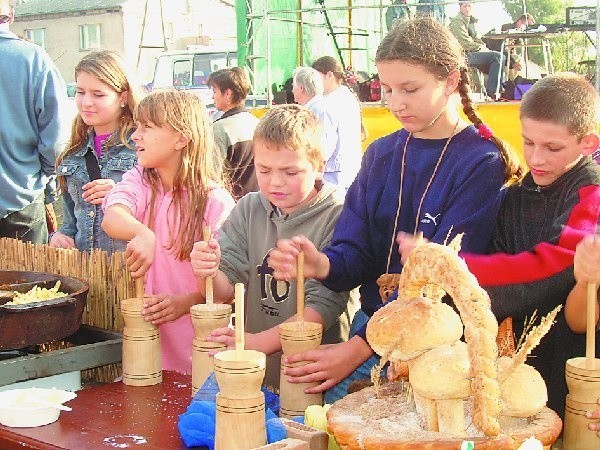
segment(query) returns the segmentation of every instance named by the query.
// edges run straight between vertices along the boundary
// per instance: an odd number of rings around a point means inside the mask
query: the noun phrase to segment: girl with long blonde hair
[[[123,180],[114,187],[104,200],[105,217],[102,225],[108,236],[128,241],[125,256],[133,277],[144,277],[146,299],[142,313],[146,321],[160,326],[163,369],[191,373],[191,345],[194,334],[189,312],[191,305],[203,302],[189,258],[194,242],[201,239],[203,226],[207,225],[216,231],[227,217],[234,204],[234,200],[222,184],[222,165],[215,147],[207,111],[199,98],[190,93],[172,90],[153,92],[140,103],[135,113],[137,128],[132,137],[137,147],[138,165],[123,176]]]
[[[109,238],[102,230],[100,225],[103,217],[101,203],[106,194],[137,161],[134,145],[130,138],[134,128],[133,112],[142,95],[133,75],[121,56],[114,51],[102,50],[89,53],[75,67],[76,89],[75,100],[78,112],[73,122],[68,148],[57,159],[57,173],[62,194],[63,225],[50,237],[50,245],[55,247],[74,248],[85,251],[98,248],[111,252],[124,249],[125,243]]]

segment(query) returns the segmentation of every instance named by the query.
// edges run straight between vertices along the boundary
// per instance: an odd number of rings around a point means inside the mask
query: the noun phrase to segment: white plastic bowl
[[[0,392],[0,424],[11,427],[35,427],[49,424],[58,420],[63,403],[75,398],[76,394],[71,392],[57,389],[28,388],[24,389],[14,389]]]

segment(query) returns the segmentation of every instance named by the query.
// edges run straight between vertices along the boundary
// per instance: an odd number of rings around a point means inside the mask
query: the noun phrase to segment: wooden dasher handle
[[[211,305],[214,301],[213,278],[208,276],[205,280],[205,292],[206,304]],[[211,237],[211,230],[210,226],[206,225],[203,228],[203,240],[208,243]]]
[[[136,298],[141,299],[143,299],[144,295],[144,284],[143,277],[141,277],[135,279],[135,286]]]
[[[305,295],[304,284],[305,280],[304,275],[304,256],[303,252],[300,252],[297,257],[296,291],[297,297],[297,322],[304,322],[304,309]]]
[[[595,369],[595,337],[596,319],[595,314],[597,299],[597,283],[588,283],[587,290],[586,326],[586,355],[585,368],[591,370]]]

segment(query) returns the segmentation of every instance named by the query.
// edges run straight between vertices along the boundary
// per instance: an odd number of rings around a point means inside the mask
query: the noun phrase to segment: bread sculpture
[[[443,432],[449,436],[464,436],[466,427],[464,405],[466,398],[472,400],[472,422],[486,436],[494,437],[501,433],[500,415],[503,423],[511,417],[530,417],[539,412],[545,405],[547,399],[545,383],[537,371],[524,363],[526,356],[550,327],[558,310],[553,312],[537,330],[535,339],[531,339],[515,357],[498,359],[496,340],[498,325],[490,307],[490,299],[458,255],[458,244],[454,241],[450,246],[428,243],[418,246],[407,260],[399,280],[399,295],[397,300],[386,305],[374,314],[367,328],[367,339],[374,351],[393,364],[407,363],[417,411],[427,430]],[[449,306],[441,302],[444,291],[452,298],[460,316]],[[460,340],[463,334],[463,324],[465,343]],[[430,298],[423,296],[425,290]]]

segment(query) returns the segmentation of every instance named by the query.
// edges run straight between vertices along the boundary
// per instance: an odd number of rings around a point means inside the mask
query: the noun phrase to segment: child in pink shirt
[[[218,160],[207,112],[199,99],[194,95],[180,91],[157,91],[148,96],[139,104],[135,114],[137,128],[132,137],[136,145],[139,165],[124,174],[122,181],[115,186],[105,198],[103,206],[105,213],[102,225],[108,236],[129,241],[125,254],[133,278],[145,277],[145,293],[148,297],[142,311],[145,319],[160,327],[163,369],[191,374],[191,347],[194,334],[189,312],[190,306],[205,301],[199,292],[189,257],[194,242],[200,239],[203,225],[209,225],[213,231],[219,228],[234,205],[234,200],[226,189],[222,187]]]

